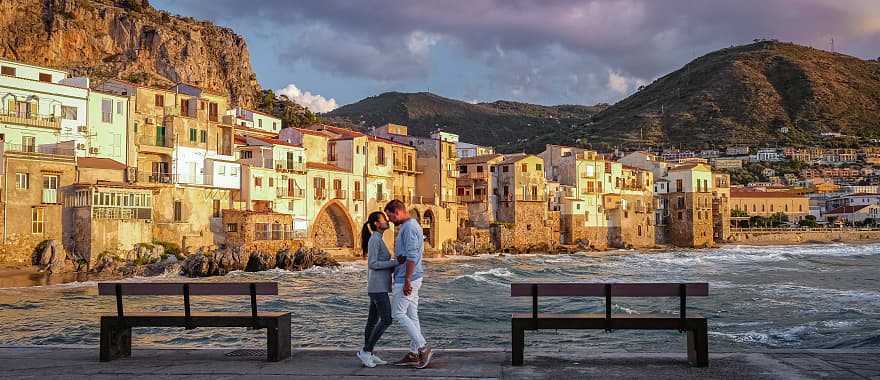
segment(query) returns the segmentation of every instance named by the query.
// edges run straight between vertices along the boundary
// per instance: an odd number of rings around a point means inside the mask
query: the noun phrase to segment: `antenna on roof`
[[[834,43],[834,38],[833,35],[830,39],[830,49],[832,53],[836,53]]]

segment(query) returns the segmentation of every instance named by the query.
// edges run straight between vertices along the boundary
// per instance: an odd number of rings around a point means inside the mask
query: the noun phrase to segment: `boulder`
[[[244,270],[248,272],[255,272],[264,271],[275,268],[275,255],[268,253],[255,251],[250,253],[249,258],[246,265]]]
[[[193,254],[187,257],[180,266],[180,273],[189,277],[204,277],[209,275],[209,258],[203,254],[199,253],[200,254]]]
[[[98,258],[92,270],[95,274],[106,273],[111,273],[117,270],[119,261],[111,255],[102,255],[98,257]]]
[[[63,247],[54,240],[47,240],[37,248],[33,262],[44,270],[50,273],[57,273],[63,271],[66,263],[67,254]]]
[[[245,269],[245,263],[242,259],[241,250],[237,248],[228,248],[214,252],[212,261],[216,264],[217,272],[218,275],[224,275],[232,271]]]
[[[310,268],[315,266],[328,267],[336,267],[340,264],[326,252],[318,248],[310,247],[303,247],[293,253],[289,250],[285,250],[279,251],[276,255],[276,267],[282,269],[292,271],[298,271]]]

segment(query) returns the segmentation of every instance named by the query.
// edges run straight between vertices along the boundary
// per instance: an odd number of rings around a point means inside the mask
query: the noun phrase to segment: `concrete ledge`
[[[409,378],[558,379],[583,378],[753,378],[757,379],[818,378],[880,378],[880,350],[793,350],[711,354],[709,368],[692,368],[687,365],[685,353],[594,353],[587,350],[537,353],[526,350],[526,366],[510,367],[510,352],[497,349],[437,349],[432,366],[423,370],[394,366],[362,367],[354,354],[355,350],[316,348],[294,350],[292,359],[277,363],[268,363],[259,358],[225,356],[234,349],[134,349],[132,357],[107,363],[98,362],[98,347],[70,346],[28,346],[24,347],[0,347],[0,366],[3,370],[3,377],[23,379],[70,378],[108,379],[113,378],[171,378],[204,379],[251,377],[295,379],[316,378],[388,378],[405,379]],[[376,352],[386,360],[396,360],[405,353],[401,350],[384,350]]]

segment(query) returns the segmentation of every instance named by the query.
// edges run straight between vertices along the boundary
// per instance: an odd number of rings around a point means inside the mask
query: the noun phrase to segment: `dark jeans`
[[[363,349],[366,352],[372,352],[375,345],[381,337],[387,328],[392,322],[390,301],[387,291],[380,293],[368,293],[370,300],[369,314],[365,330],[365,343]]]

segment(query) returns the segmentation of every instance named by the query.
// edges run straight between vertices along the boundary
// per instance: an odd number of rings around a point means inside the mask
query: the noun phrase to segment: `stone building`
[[[493,176],[495,172],[495,166],[504,159],[502,155],[496,154],[488,154],[463,158],[458,160],[459,170],[459,176],[457,182],[457,196],[459,203],[464,209],[462,215],[467,221],[466,225],[480,228],[488,228],[495,220],[498,204],[498,199]]]
[[[758,191],[739,188],[730,189],[730,209],[746,212],[750,216],[760,216],[767,217],[780,212],[786,214],[792,223],[796,223],[809,214],[810,210],[809,198],[803,195],[787,191]]]
[[[730,184],[730,174],[713,172],[713,177],[714,185],[712,190],[713,228],[714,238],[716,242],[722,242],[727,241],[730,236],[730,225],[731,227],[730,214],[731,193]]]
[[[548,211],[548,201],[544,176],[544,160],[536,155],[514,154],[504,156],[495,165],[495,170],[492,179],[493,194],[497,200],[494,225],[492,229],[497,248],[501,250],[512,250],[547,249],[559,245],[559,213]]]
[[[283,249],[294,249],[300,246],[300,242],[294,242],[302,237],[293,229],[293,217],[289,214],[266,211],[254,211],[225,209],[223,213],[222,221],[226,235],[226,242],[228,246],[240,248],[241,252],[256,251],[274,253]]]
[[[666,179],[669,181],[669,189],[665,196],[669,212],[666,234],[670,242],[674,245],[684,247],[704,247],[714,245],[713,199],[712,195],[714,181],[710,167],[704,164],[690,164],[670,168]]]

